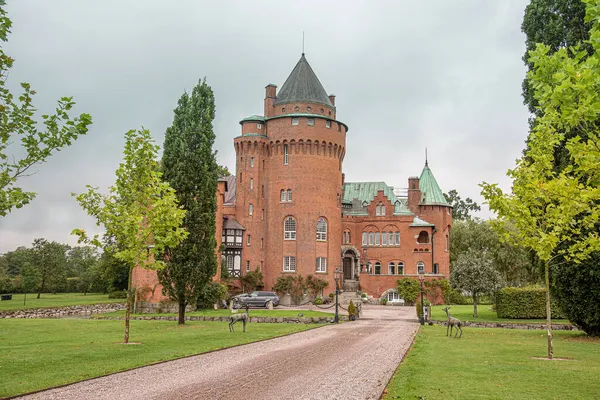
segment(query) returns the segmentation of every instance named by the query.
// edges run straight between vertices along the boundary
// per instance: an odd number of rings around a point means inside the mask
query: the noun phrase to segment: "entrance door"
[[[344,258],[343,261],[343,268],[344,280],[351,280],[352,278],[352,259],[350,258]]]

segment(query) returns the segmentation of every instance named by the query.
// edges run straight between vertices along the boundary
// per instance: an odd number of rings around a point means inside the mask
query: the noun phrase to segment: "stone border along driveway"
[[[536,324],[500,322],[481,322],[463,321],[461,326],[466,326],[478,328],[493,328],[516,329],[539,330],[546,330],[546,324],[540,323]],[[567,324],[552,324],[552,330],[572,330],[576,331],[579,329],[573,325]],[[438,325],[447,326],[447,321],[433,320],[429,321]]]
[[[364,318],[349,323],[329,325],[285,336],[157,364],[36,393],[22,398],[31,399],[141,399],[145,400],[182,398],[215,400],[220,399],[238,400],[260,398],[265,400],[294,399],[379,399],[397,367],[412,343],[419,328],[414,308],[369,306],[363,309]]]
[[[58,318],[72,316],[83,316],[103,313],[124,310],[126,305],[122,303],[100,303],[102,304],[88,305],[77,305],[60,307],[12,310],[0,311],[0,318]]]

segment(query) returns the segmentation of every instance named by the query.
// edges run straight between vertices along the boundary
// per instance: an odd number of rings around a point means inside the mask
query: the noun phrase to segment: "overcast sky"
[[[457,189],[460,195],[482,202],[478,185],[483,180],[511,187],[505,174],[519,156],[527,134],[527,108],[522,104],[521,83],[526,70],[522,62],[525,38],[519,30],[527,0],[349,1],[270,1],[30,0],[8,0],[7,10],[14,24],[5,51],[17,61],[9,76],[9,87],[16,89],[21,81],[29,81],[38,93],[34,102],[40,112],[51,112],[59,96],[75,96],[77,112],[91,113],[94,123],[88,134],[38,167],[38,173],[19,182],[26,189],[39,193],[31,204],[0,219],[0,254],[40,237],[73,244],[72,228],[100,231],[69,194],[83,191],[87,183],[105,188],[114,182],[114,172],[121,160],[125,131],[142,126],[151,130],[156,141],[162,146],[165,130],[172,122],[172,111],[180,95],[204,76],[215,92],[217,113],[214,125],[219,162],[234,170],[235,156],[232,139],[240,133],[239,119],[263,112],[264,87],[270,82],[281,86],[300,57],[304,30],[306,57],[328,93],[335,93],[338,118],[349,126],[347,150],[343,166],[347,181],[384,181],[390,186],[406,188],[408,176],[421,174],[427,146],[430,166],[443,191]]]

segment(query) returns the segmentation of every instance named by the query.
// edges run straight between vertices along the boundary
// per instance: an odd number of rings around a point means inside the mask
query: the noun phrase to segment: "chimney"
[[[418,208],[421,201],[421,194],[419,186],[419,178],[415,176],[408,178],[409,187],[408,188],[408,206],[409,210],[416,214],[418,213]]]
[[[335,94],[330,94],[329,97],[329,99],[333,106],[335,106],[335,96],[336,98]]]
[[[265,89],[266,89],[266,98],[276,98],[276,90],[277,86],[274,84],[268,84]]]

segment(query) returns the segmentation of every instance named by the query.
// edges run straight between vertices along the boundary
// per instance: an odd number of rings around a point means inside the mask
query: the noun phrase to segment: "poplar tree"
[[[182,225],[189,233],[188,237],[178,246],[167,248],[164,255],[165,268],[158,273],[159,280],[163,287],[163,294],[179,304],[178,324],[184,324],[185,309],[189,305],[195,305],[203,289],[211,280],[217,270],[216,244],[215,233],[216,195],[218,172],[218,167],[213,149],[215,137],[213,130],[213,120],[215,116],[214,94],[205,79],[198,82],[190,94],[186,92],[181,96],[175,109],[172,126],[167,128],[162,159],[163,177],[175,190],[180,204],[187,212]]]

